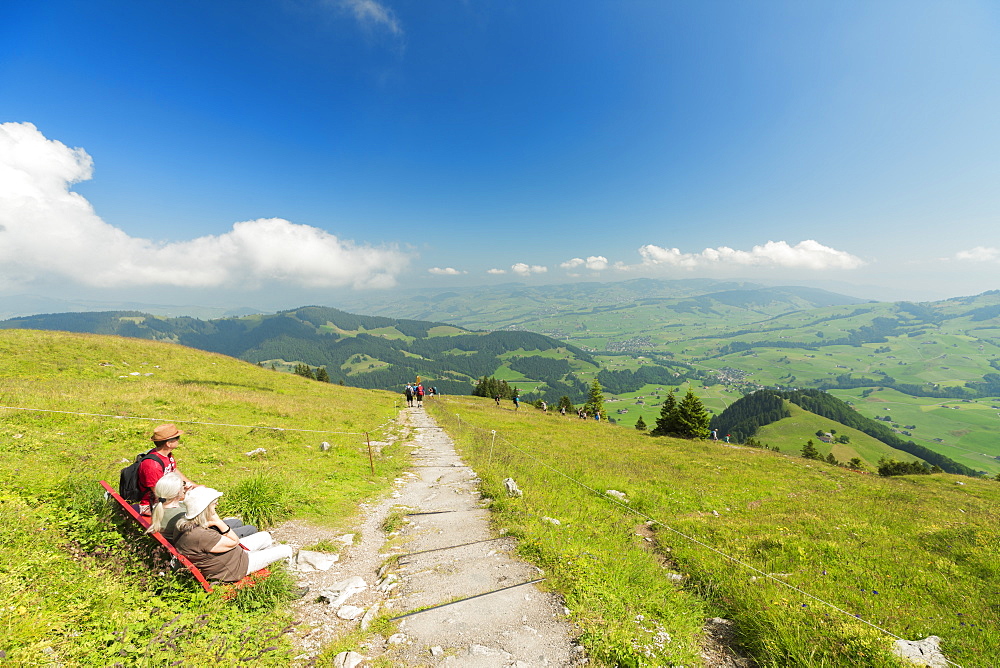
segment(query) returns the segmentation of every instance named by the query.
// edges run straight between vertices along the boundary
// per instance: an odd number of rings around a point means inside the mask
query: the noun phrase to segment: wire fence
[[[697,538],[675,528],[668,524],[630,506],[619,499],[591,487],[556,467],[540,459],[530,452],[520,447],[495,430],[488,430],[462,420],[459,414],[455,414],[455,419],[460,429],[466,428],[480,433],[482,437],[490,442],[490,461],[492,461],[494,447],[499,442],[505,444],[527,458],[585,490],[607,501],[622,510],[643,519],[672,533],[677,536],[712,552],[770,581],[780,585],[842,614],[853,620],[863,623],[897,640],[908,640],[854,613],[848,611],[833,603],[815,595],[770,574]],[[944,660],[948,665],[963,668],[958,664],[946,658]]]

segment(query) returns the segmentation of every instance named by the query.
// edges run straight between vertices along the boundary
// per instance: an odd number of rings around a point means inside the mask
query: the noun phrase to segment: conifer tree
[[[330,379],[326,367],[320,367],[316,372],[315,378],[318,381],[329,383]]]
[[[660,415],[656,422],[656,426],[650,433],[655,436],[659,436],[676,435],[678,430],[677,421],[677,417],[678,405],[672,389],[668,394],[661,407]]]
[[[592,383],[587,401],[583,407],[589,416],[599,415],[603,418],[607,417],[606,416],[603,405],[604,400],[602,388],[599,381],[596,378]]]
[[[559,399],[557,407],[557,411],[561,411],[564,407],[567,413],[574,412],[575,408],[571,400],[568,395],[564,395]]]
[[[647,427],[641,415],[635,424],[635,429],[641,431],[646,431]]]
[[[834,465],[838,465],[839,463],[838,461],[835,457],[831,451],[826,458],[827,463]]]
[[[801,453],[802,457],[813,460],[817,460],[821,459],[821,455],[816,448],[811,438],[802,448]]]
[[[677,405],[676,416],[677,432],[680,437],[691,439],[703,439],[708,437],[710,432],[709,426],[710,418],[700,399],[689,388],[686,394]]]

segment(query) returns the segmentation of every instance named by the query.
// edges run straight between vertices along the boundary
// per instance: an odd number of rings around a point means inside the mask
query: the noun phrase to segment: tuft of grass
[[[342,543],[332,541],[328,539],[322,539],[316,543],[302,547],[301,550],[338,554],[343,547]]]
[[[238,514],[246,524],[251,524],[261,529],[272,527],[289,516],[292,510],[288,502],[289,494],[284,480],[270,472],[260,472],[238,482],[222,499],[227,514]]]

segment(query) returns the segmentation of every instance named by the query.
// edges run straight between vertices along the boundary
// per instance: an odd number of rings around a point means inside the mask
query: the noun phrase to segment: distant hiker
[[[725,439],[724,439],[726,443],[729,443],[730,441],[730,434],[726,434]]]
[[[172,453],[180,443],[180,438],[184,432],[180,430],[173,424],[165,424],[154,428],[151,438],[155,447],[147,454],[156,456],[147,458],[140,463],[138,474],[138,485],[142,495],[140,499],[140,513],[148,515],[151,509],[151,491],[162,476],[168,473],[176,472],[183,481],[186,489],[194,487],[195,483],[186,477],[178,468]]]
[[[272,535],[267,532],[258,532],[240,540],[233,529],[220,518],[216,510],[216,504],[222,493],[209,487],[197,487],[187,493],[185,501],[186,509],[183,519],[177,522],[178,535],[175,544],[179,552],[188,558],[207,578],[233,582],[274,562],[292,557],[293,549],[287,544],[274,545]]]
[[[433,387],[432,386],[431,391],[432,396],[438,396],[438,389],[435,387]]]
[[[501,406],[501,398],[499,394],[495,394],[494,398],[497,408]]]
[[[515,395],[514,395],[512,399],[514,405],[514,409],[516,412],[519,408],[519,405],[520,401],[519,396]]]
[[[566,414],[566,408],[565,406],[561,406],[560,409],[560,414],[563,416],[567,415]]]
[[[600,411],[596,411],[594,415],[594,417],[595,421],[599,421],[601,420],[601,416]]]
[[[541,401],[541,409],[543,412],[547,412],[547,405],[545,401],[543,401],[545,400]]]
[[[413,403],[414,395],[412,386],[407,382],[404,392],[408,407],[413,407]]]
[[[422,407],[423,398],[424,396],[424,389],[421,383],[416,386],[416,393],[415,391],[418,407]]]
[[[712,429],[711,432],[711,440],[718,440],[717,431],[717,429]]]

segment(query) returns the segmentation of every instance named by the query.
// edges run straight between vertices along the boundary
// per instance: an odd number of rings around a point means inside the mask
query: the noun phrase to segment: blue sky
[[[500,283],[707,277],[828,285],[862,297],[927,299],[1000,289],[1000,5],[988,2],[678,2],[660,1],[319,0],[84,2],[15,0],[4,4],[0,48],[0,297],[22,294],[278,308],[329,302],[358,291]]]

